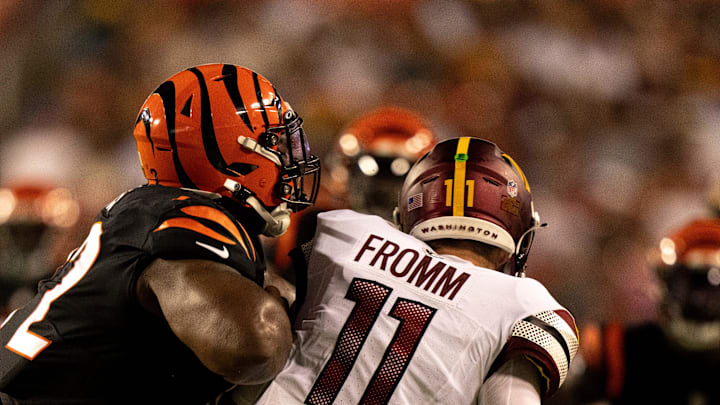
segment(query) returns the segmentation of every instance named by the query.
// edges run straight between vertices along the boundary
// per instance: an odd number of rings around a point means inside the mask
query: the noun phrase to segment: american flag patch
[[[420,193],[409,197],[408,200],[408,211],[410,211],[419,208],[423,206],[423,198],[422,193]]]

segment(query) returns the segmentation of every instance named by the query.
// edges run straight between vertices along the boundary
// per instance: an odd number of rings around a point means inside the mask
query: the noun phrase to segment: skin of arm
[[[485,381],[481,388],[478,398],[478,404],[487,405],[537,405],[542,403],[540,392],[540,376],[536,367],[529,361],[523,357],[517,357],[510,360],[505,363]]]
[[[267,292],[229,266],[219,263],[202,260],[172,260],[156,259],[147,267],[139,278],[136,287],[138,301],[149,311],[165,318],[176,336],[189,347],[209,370],[236,384],[259,384],[270,380],[281,370],[289,354],[292,342],[290,322],[283,303],[277,296]]]

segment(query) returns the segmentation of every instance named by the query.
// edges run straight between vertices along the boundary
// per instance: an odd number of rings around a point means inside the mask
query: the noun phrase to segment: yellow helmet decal
[[[468,153],[470,137],[460,137],[458,141],[455,157],[454,156],[455,163],[453,187],[453,216],[464,216],[465,196],[466,163],[468,159]]]

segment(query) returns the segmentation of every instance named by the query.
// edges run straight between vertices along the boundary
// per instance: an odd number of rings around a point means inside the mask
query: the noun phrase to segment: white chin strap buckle
[[[266,223],[262,231],[263,235],[271,237],[278,237],[285,233],[289,227],[290,223],[290,211],[287,207],[287,204],[283,202],[270,212],[262,204],[254,195],[250,194],[244,202],[251,206]],[[232,192],[238,192],[244,188],[241,184],[230,179],[225,180],[224,187]]]
[[[253,139],[243,136],[239,136],[236,141],[242,146],[249,150],[262,156],[276,164],[277,166],[282,167],[282,163],[277,155],[270,152],[264,148]]]

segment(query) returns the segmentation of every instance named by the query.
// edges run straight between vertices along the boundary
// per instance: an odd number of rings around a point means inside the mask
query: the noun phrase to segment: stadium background
[[[529,261],[529,275],[542,281],[556,298],[575,314],[580,324],[587,320],[637,321],[655,318],[658,288],[646,263],[647,252],[669,231],[694,216],[711,214],[712,194],[719,180],[720,148],[720,5],[716,1],[521,0],[367,0],[229,1],[3,0],[0,4],[0,186],[21,178],[58,183],[71,189],[81,202],[82,216],[75,235],[79,241],[96,212],[119,193],[143,182],[131,133],[139,107],[158,84],[179,70],[202,63],[225,62],[249,67],[267,77],[303,117],[316,154],[327,155],[339,130],[356,116],[379,105],[393,104],[414,109],[428,119],[440,138],[464,135],[489,138],[517,160],[528,176],[538,211],[549,227],[538,233]]]

